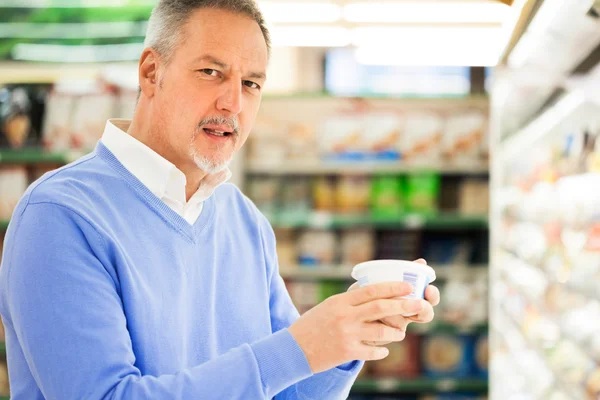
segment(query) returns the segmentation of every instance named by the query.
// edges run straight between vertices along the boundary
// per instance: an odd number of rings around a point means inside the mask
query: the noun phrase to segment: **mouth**
[[[217,130],[218,129],[203,128],[203,130],[206,134],[217,137],[228,137],[232,135],[233,134],[231,131]]]

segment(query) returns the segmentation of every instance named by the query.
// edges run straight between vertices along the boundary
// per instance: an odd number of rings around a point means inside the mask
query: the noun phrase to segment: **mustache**
[[[214,125],[224,125],[228,126],[231,130],[232,134],[236,135],[239,134],[239,123],[237,119],[238,118],[219,116],[213,116],[202,119],[198,125],[198,129],[201,129],[201,126],[209,124]]]

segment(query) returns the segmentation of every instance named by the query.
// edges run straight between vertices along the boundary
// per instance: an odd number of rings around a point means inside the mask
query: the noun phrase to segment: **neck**
[[[194,162],[187,157],[183,158],[177,155],[177,152],[168,143],[164,138],[161,127],[163,125],[153,120],[151,115],[142,104],[142,98],[136,108],[132,122],[128,129],[127,133],[147,146],[164,158],[175,165],[179,170],[183,172],[186,178],[186,202],[190,199],[198,189],[202,181],[208,174],[198,168]]]

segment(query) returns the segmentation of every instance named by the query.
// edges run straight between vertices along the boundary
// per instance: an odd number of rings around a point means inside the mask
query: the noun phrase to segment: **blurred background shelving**
[[[600,393],[600,326],[595,321],[600,310],[600,139],[600,72],[600,3],[593,0],[475,0],[468,2],[454,0],[365,2],[346,0],[323,2],[259,1],[271,26],[274,47],[260,112],[247,145],[232,165],[233,181],[265,214],[275,230],[281,274],[300,313],[353,284],[349,273],[355,264],[373,258],[414,259],[425,257],[436,270],[443,300],[431,325],[410,325],[406,341],[390,346],[390,358],[367,365],[352,390],[351,399],[460,400],[503,399],[597,400]],[[108,118],[131,118],[137,95],[137,62],[153,0],[122,0],[117,2],[52,0],[10,0],[0,3],[0,247],[14,207],[30,182],[92,150]],[[0,400],[8,393],[5,357],[0,357]],[[488,348],[492,354],[488,375]]]

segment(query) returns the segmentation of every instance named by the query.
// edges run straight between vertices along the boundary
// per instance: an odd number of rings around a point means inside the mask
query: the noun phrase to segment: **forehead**
[[[257,22],[245,15],[218,9],[198,9],[190,16],[182,30],[182,41],[177,52],[185,59],[192,60],[205,53],[209,53],[231,65],[251,69],[265,69],[268,57],[266,43],[262,32]]]

